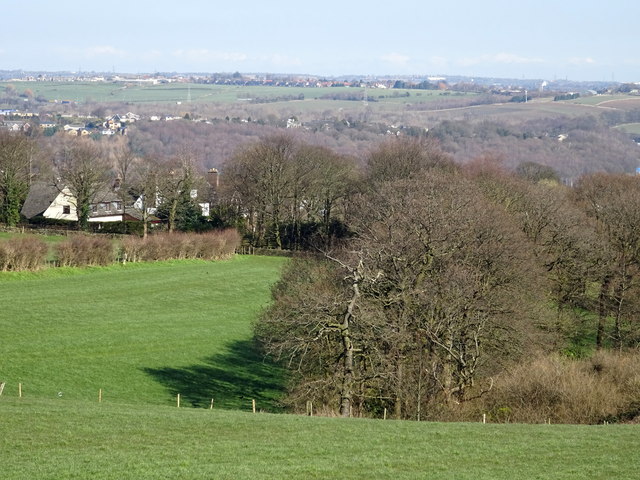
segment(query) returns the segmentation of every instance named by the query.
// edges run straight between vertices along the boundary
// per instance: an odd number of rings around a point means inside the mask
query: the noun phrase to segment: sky
[[[27,2],[0,0],[0,70],[111,72],[128,73],[184,72],[298,73],[318,76],[371,75],[469,76],[482,77],[640,82],[640,2],[627,0],[587,1],[568,0],[510,1],[484,0],[430,1],[318,0],[314,1],[244,0],[136,0],[109,2],[83,2],[63,0],[31,0]]]

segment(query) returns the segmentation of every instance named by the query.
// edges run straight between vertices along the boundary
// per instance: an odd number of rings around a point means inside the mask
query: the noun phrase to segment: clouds
[[[407,55],[405,55],[398,53],[394,52],[392,53],[384,54],[379,58],[384,62],[393,66],[402,67],[407,66],[411,58]]]
[[[177,49],[172,51],[169,55],[182,62],[186,61],[192,64],[196,64],[216,62],[222,62],[226,63],[230,62],[235,63],[241,63],[246,62],[249,57],[246,53],[236,52],[229,52],[213,51],[203,48],[197,49]],[[163,56],[161,53],[159,56]]]
[[[236,2],[213,2],[202,0],[171,2],[145,0],[127,3],[126,14],[120,8],[104,9],[101,4],[88,4],[80,8],[60,8],[60,2],[38,1],[29,3],[9,2],[3,6],[3,41],[0,51],[3,68],[33,70],[74,70],[79,67],[97,71],[120,70],[133,73],[156,71],[206,72],[223,71],[301,73],[322,75],[372,74],[457,75],[521,77],[570,76],[574,79],[598,79],[615,72],[617,78],[638,81],[638,71],[634,23],[640,11],[640,3],[612,0],[606,9],[585,7],[583,1],[573,0],[547,5],[532,2],[513,8],[505,1],[463,2],[454,9],[447,4],[410,0],[402,4],[365,9],[357,2],[327,1],[320,10],[314,3],[259,2],[249,6]],[[24,35],[24,18],[29,18],[30,29],[39,35]],[[96,30],[96,17],[105,28]]]
[[[572,65],[576,66],[595,65],[597,62],[593,59],[589,57],[572,57],[567,60],[568,63]]]
[[[515,65],[540,64],[545,63],[544,59],[537,57],[525,57],[510,53],[498,53],[496,54],[482,55],[475,57],[469,57],[463,58],[456,62],[459,65],[465,67],[484,64]]]

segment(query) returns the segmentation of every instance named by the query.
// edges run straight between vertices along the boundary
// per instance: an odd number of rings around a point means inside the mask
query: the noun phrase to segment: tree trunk
[[[348,328],[342,330],[342,338],[344,355],[343,366],[344,370],[341,396],[340,411],[340,415],[343,417],[351,417],[351,408],[353,393],[353,380],[354,374],[353,370],[354,366],[353,346]]]
[[[596,348],[600,349],[603,347],[606,319],[608,311],[607,306],[607,298],[610,285],[610,277],[606,276],[603,280],[601,286],[598,301],[598,318],[596,340]]]
[[[350,331],[351,321],[354,315],[354,310],[357,302],[360,296],[359,284],[361,279],[360,274],[361,262],[356,268],[352,270],[353,281],[352,285],[353,293],[343,317],[343,320],[340,329],[343,347],[343,378],[341,391],[340,414],[343,417],[351,417],[351,410],[353,394],[354,374],[354,349]]]
[[[396,369],[396,389],[394,401],[394,417],[399,420],[402,419],[402,396],[400,392],[402,387],[403,382],[404,370],[403,365],[400,358],[397,358]]]

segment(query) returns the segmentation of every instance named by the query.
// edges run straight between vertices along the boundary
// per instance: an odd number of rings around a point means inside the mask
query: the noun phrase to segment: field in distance
[[[209,407],[212,397],[218,407],[251,409],[251,398],[267,411],[277,409],[275,400],[282,388],[281,371],[263,362],[251,343],[251,324],[262,307],[269,302],[271,286],[277,279],[284,260],[275,257],[239,256],[232,260],[215,262],[185,261],[119,265],[101,268],[78,269],[54,268],[34,273],[0,273],[2,352],[0,359],[0,382],[7,382],[2,398],[17,396],[20,383],[25,398],[57,398],[75,400],[97,399],[101,388],[105,402],[166,405],[176,403],[176,394],[181,393],[184,406]]]
[[[156,85],[150,85],[92,82],[11,82],[18,94],[30,89],[35,97],[40,96],[51,102],[66,102],[85,103],[89,102],[174,103],[178,102],[209,103],[249,103],[256,100],[299,100],[321,99],[327,96],[356,96],[364,99],[365,94],[370,100],[394,103],[407,101],[409,95],[413,102],[425,102],[453,94],[448,92],[434,90],[370,89],[347,87],[318,87],[248,86],[176,83]],[[10,83],[0,81],[0,92]]]

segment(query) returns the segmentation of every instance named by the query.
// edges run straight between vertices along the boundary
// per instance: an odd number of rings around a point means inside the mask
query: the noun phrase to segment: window
[[[114,202],[113,201],[113,206],[114,210],[119,211],[123,210],[122,209],[122,202],[118,201]]]
[[[71,211],[70,205],[63,205],[62,210],[63,210],[63,214],[68,215],[72,212]]]
[[[111,210],[111,204],[107,202],[108,203],[101,203],[100,205],[103,209],[105,212],[109,213]]]
[[[91,206],[91,210],[93,214],[96,214],[98,211],[98,205],[96,204],[92,204]]]

